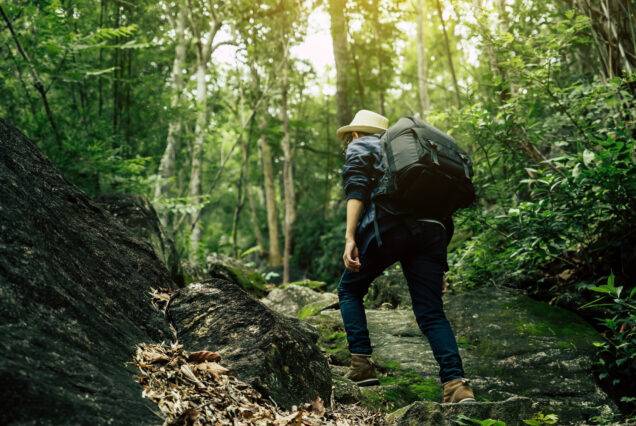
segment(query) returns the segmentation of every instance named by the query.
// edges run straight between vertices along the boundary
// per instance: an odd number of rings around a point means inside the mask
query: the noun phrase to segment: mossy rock
[[[298,318],[303,320],[313,316],[317,315],[326,308],[324,300],[318,302],[310,303],[302,308],[298,313]]]
[[[509,289],[489,287],[447,296],[445,306],[446,314],[456,334],[466,376],[470,380],[479,401],[502,401],[516,395],[531,398],[543,412],[557,414],[565,425],[588,422],[590,418],[609,412],[616,412],[616,408],[609,397],[596,385],[592,372],[594,349],[593,342],[603,339],[593,328],[573,313],[532,299],[520,292]],[[398,369],[420,372],[437,381],[438,366],[429,345],[419,329],[411,310],[402,309],[384,310],[367,309],[366,314],[375,359],[385,370]],[[384,379],[385,390],[379,387],[375,394],[368,395],[369,405],[383,401],[386,408],[395,407],[409,397],[411,383],[404,379],[398,383],[391,383]],[[326,311],[317,316],[334,330],[338,325],[326,322],[325,316],[341,325],[340,312]]]
[[[341,366],[348,366],[350,362],[350,356],[346,334],[341,321],[334,317],[332,312],[328,315],[322,314],[307,318],[308,323],[314,326],[317,330],[319,334],[318,345],[329,359],[330,364]],[[339,311],[334,313],[339,315]]]
[[[292,282],[281,286],[281,288],[284,288],[288,286],[293,285],[309,288],[315,291],[326,291],[327,285],[325,282],[306,279]]]
[[[344,404],[352,404],[360,402],[362,398],[361,388],[352,381],[336,373],[332,373],[332,381],[334,400],[339,403]]]
[[[459,404],[442,404],[429,401],[418,401],[401,408],[386,416],[386,421],[389,425],[410,426],[428,425],[433,426],[447,426],[459,424],[517,425],[524,424],[524,420],[532,418],[534,413],[531,399],[522,397],[513,397],[504,401],[496,402],[483,402]]]
[[[401,367],[399,363],[393,360],[389,360],[378,357],[374,357],[379,376],[380,385],[362,389],[362,404],[372,409],[380,410],[387,413],[414,402],[423,400],[436,401],[441,401],[441,388],[438,379],[423,374],[415,370]]]
[[[244,264],[238,260],[221,254],[213,253],[206,258],[207,277],[212,278],[219,278],[228,280],[236,283],[253,296],[259,298],[265,296],[268,292],[265,278],[259,271]]]
[[[319,313],[323,310],[338,306],[338,295],[328,292],[318,292],[307,287],[304,287],[293,284],[288,285],[279,287],[272,289],[266,297],[260,301],[270,308],[284,315],[302,319],[306,319]]]

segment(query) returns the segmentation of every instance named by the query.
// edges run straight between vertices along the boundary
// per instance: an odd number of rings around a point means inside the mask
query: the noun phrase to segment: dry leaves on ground
[[[137,349],[135,361],[139,369],[138,381],[143,387],[143,395],[157,404],[165,420],[163,425],[260,425],[283,426],[288,425],[307,426],[330,425],[374,425],[383,424],[382,416],[357,406],[340,406],[334,410],[326,409],[320,398],[286,412],[277,407],[248,384],[231,375],[229,371],[219,363],[220,357],[217,352],[203,351],[188,353],[177,343],[163,344],[142,344]]]

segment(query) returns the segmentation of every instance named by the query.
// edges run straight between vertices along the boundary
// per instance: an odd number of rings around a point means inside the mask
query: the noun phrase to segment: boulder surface
[[[289,285],[272,290],[261,302],[272,309],[282,314],[289,316],[302,318],[314,315],[324,309],[338,305],[338,295],[328,292],[319,292],[307,287],[293,284]]]
[[[318,395],[328,404],[331,392],[331,374],[326,360],[316,344],[319,335],[310,327],[298,320],[280,315],[250,297],[236,282],[215,278],[199,283],[194,283],[174,293],[167,309],[167,315],[177,332],[178,339],[189,351],[208,350],[217,351],[221,354],[223,365],[229,368],[234,374],[274,400],[278,405],[287,408],[314,400]]]
[[[204,264],[198,264],[188,263],[185,265],[186,275],[185,279],[186,284],[203,281],[213,278],[223,279],[234,282],[254,297],[259,298],[265,296],[268,290],[266,280],[258,270],[238,259],[218,253],[211,253],[206,258]]]
[[[170,273],[173,280],[178,286],[183,287],[184,283],[183,273],[181,269],[179,257],[173,240],[167,236],[151,203],[144,197],[126,194],[100,195],[96,200],[99,204],[124,224],[134,236],[150,245],[159,259],[164,263]]]
[[[507,425],[516,425],[523,424],[523,420],[532,418],[532,399],[520,397],[512,397],[504,401],[498,402],[484,402],[457,404],[442,404],[429,401],[417,401],[390,414],[386,418],[388,425],[405,426],[417,426],[421,425],[436,426],[449,426],[458,424],[458,422],[467,418],[479,420],[495,419]]]
[[[596,331],[576,315],[566,310],[533,300],[519,292],[510,289],[489,287],[447,296],[445,311],[456,334],[466,374],[471,381],[479,401],[504,401],[511,397],[520,396],[531,398],[543,413],[557,413],[561,424],[575,424],[588,421],[591,417],[609,413],[616,409],[611,400],[595,383],[592,373],[593,342],[602,339]],[[416,373],[437,381],[438,368],[428,344],[421,334],[411,310],[402,309],[388,310],[367,309],[367,320],[376,360],[380,364],[399,371],[395,376]],[[335,323],[342,324],[339,311],[325,311],[310,320],[332,333]],[[368,390],[371,398],[379,398],[387,394],[383,386]]]
[[[0,424],[17,423],[94,424],[142,424],[157,423],[152,404],[142,398],[140,386],[135,382],[135,370],[129,363],[137,343],[170,339],[170,333],[161,314],[150,306],[150,288],[171,288],[173,284],[167,270],[149,246],[132,237],[126,228],[74,186],[68,183],[31,141],[0,118],[0,301]]]

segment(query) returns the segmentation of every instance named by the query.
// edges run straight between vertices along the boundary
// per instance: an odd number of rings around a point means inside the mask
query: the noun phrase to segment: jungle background
[[[392,122],[404,115],[417,115],[452,135],[474,158],[478,205],[455,216],[456,234],[449,247],[451,291],[496,284],[524,289],[534,297],[571,309],[592,323],[606,338],[597,343],[597,379],[627,413],[634,411],[633,383],[636,377],[635,202],[636,73],[636,3],[631,0],[326,0],[322,1],[102,0],[1,1],[0,62],[0,114],[30,137],[63,172],[66,179],[93,196],[116,193],[141,194],[151,199],[167,231],[175,238],[181,258],[195,265],[211,253],[231,255],[260,267],[268,281],[276,283],[311,278],[335,287],[341,270],[345,211],[340,182],[344,146],[334,137],[336,128],[349,122],[357,109],[371,109],[387,116]]]

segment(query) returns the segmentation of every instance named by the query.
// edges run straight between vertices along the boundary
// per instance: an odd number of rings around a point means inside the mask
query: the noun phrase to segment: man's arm
[[[344,249],[343,259],[345,267],[355,272],[359,271],[361,265],[355,239],[355,231],[364,207],[364,202],[361,200],[352,198],[347,201],[346,233],[345,236],[345,251]]]

